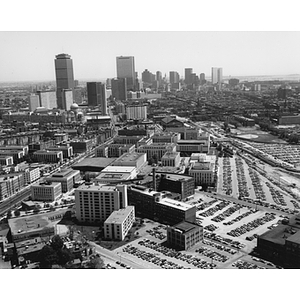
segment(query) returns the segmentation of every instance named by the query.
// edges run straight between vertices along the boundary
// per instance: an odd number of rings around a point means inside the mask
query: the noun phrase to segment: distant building
[[[136,77],[135,66],[134,57],[132,56],[121,56],[116,58],[117,72],[117,78],[126,78],[127,85],[127,89],[135,91],[136,89]]]
[[[73,140],[70,142],[70,146],[73,147],[73,152],[76,153],[80,153],[85,152],[91,149],[93,145],[92,140]]]
[[[232,78],[230,79],[229,80],[229,85],[233,87],[238,85],[239,83],[239,79]]]
[[[29,184],[35,181],[40,178],[40,171],[39,167],[35,167],[31,168],[31,167],[24,170],[25,182],[27,184]]]
[[[127,185],[106,186],[108,185],[82,185],[75,190],[75,203],[76,217],[79,222],[94,223],[99,223],[104,222],[110,216],[112,212],[127,207]]]
[[[132,105],[126,107],[126,114],[127,120],[147,120],[147,105]]]
[[[110,216],[106,220],[104,223],[104,235],[106,239],[117,240],[123,241],[131,228],[135,220],[134,206],[128,206],[125,208],[123,208],[112,212]]]
[[[61,183],[61,189],[64,194],[74,188],[75,181],[76,182],[77,182],[81,180],[80,172],[79,170],[65,169],[67,170],[60,171],[55,173],[50,176],[45,178],[46,181],[49,182],[57,182]]]
[[[178,152],[167,152],[161,157],[162,166],[167,167],[178,167],[180,162],[180,153]]]
[[[180,77],[178,72],[174,71],[170,71],[169,74],[169,80],[171,85],[177,83],[179,83]]]
[[[53,163],[63,162],[63,152],[61,151],[53,151],[43,150],[39,150],[33,153],[33,159],[38,162]]]
[[[73,62],[70,55],[66,54],[58,54],[60,55],[56,55],[55,64],[56,79],[57,101],[57,107],[61,109],[65,109],[63,106],[63,90],[67,90],[71,89],[73,90],[75,86],[74,81],[73,66]]]
[[[137,174],[137,170],[135,167],[127,166],[108,166],[100,172],[100,174],[93,180],[97,183],[104,184],[114,183],[122,181],[124,181],[136,178]]]
[[[0,153],[0,165],[3,166],[8,166],[13,165],[13,158],[12,156],[4,155],[2,156]]]
[[[53,151],[61,151],[63,152],[63,156],[64,160],[66,158],[71,158],[69,157],[73,156],[73,147],[69,145],[57,145],[59,146],[54,146],[46,148],[46,150]]]
[[[188,156],[192,154],[193,153],[199,152],[200,153],[208,153],[210,148],[210,146],[209,139],[204,139],[200,140],[179,140],[177,143],[176,151],[182,153],[184,153],[185,156]]]
[[[115,160],[112,164],[112,166],[127,166],[134,167],[138,170],[140,170],[143,166],[147,164],[147,157],[145,153],[142,153],[133,152],[129,153],[125,153]]]
[[[102,115],[107,115],[107,100],[106,89],[105,84],[104,84],[100,82],[87,82],[87,89],[88,105],[93,107],[97,106],[101,106]]]
[[[167,241],[168,247],[174,248],[180,251],[188,250],[200,242],[203,241],[203,227],[186,221],[184,221],[180,223],[171,227],[167,227]]]
[[[163,132],[165,133],[158,134],[154,134],[152,137],[153,143],[177,143],[178,140],[180,140],[180,135],[179,133],[169,132]]]
[[[32,112],[36,110],[37,108],[41,106],[40,103],[39,95],[35,94],[31,94],[29,100],[29,110]]]
[[[57,103],[56,92],[54,91],[37,91],[37,94],[39,98],[39,104],[40,107],[44,107],[48,109],[52,109],[57,107]]]
[[[38,183],[31,185],[31,192],[32,198],[33,200],[42,201],[46,201],[51,202],[59,200],[61,198],[62,194],[61,184],[58,182],[51,182],[47,183]]]
[[[278,124],[281,125],[287,125],[296,124],[300,124],[300,115],[290,115],[288,116],[281,116],[278,121]]]
[[[202,85],[206,83],[205,77],[205,73],[201,73],[200,76],[200,85]]]
[[[104,144],[100,146],[95,149],[95,156],[98,157],[108,157],[106,158],[118,157],[122,156],[125,153],[130,153],[134,152],[135,148],[135,145],[127,144],[120,144],[112,143],[114,144],[110,144],[106,145]]]
[[[116,100],[125,101],[127,98],[127,83],[126,78],[119,78],[115,79],[112,79],[111,82],[112,97],[116,99]]]
[[[222,68],[218,68],[214,67],[212,69],[212,84],[221,84],[223,80],[223,72]]]
[[[192,83],[192,77],[193,69],[191,68],[185,68],[185,83],[188,84]]]
[[[21,189],[23,188],[25,183],[24,178],[24,174],[22,173],[17,173],[19,174],[9,175],[0,175],[0,201],[5,199],[13,195]]]
[[[147,154],[147,158],[148,160],[154,156],[159,160],[161,160],[161,159],[166,152],[175,152],[176,148],[176,145],[173,143],[151,143],[153,144],[146,145],[142,145],[138,147],[137,152],[140,153],[145,153]]]

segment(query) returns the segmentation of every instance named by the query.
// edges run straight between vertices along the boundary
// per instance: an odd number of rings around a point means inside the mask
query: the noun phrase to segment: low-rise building
[[[93,144],[92,140],[72,140],[69,145],[73,147],[73,152],[76,153],[80,153],[88,151],[92,149]]]
[[[52,163],[56,163],[63,162],[63,152],[61,151],[55,151],[41,150],[37,150],[39,151],[35,151],[33,155],[34,160],[38,162]]]
[[[134,152],[135,148],[135,145],[129,144],[117,144],[113,143],[113,144],[106,145],[102,145],[96,148],[95,152],[95,156],[98,157],[105,157],[110,158],[115,157],[119,157],[125,153],[130,153]]]
[[[141,145],[137,150],[138,153],[146,153],[147,155],[147,159],[154,157],[158,158],[157,159],[157,160],[161,160],[161,159],[166,152],[175,152],[176,148],[176,145],[173,143],[153,143],[149,145]]]
[[[109,166],[104,169],[100,173],[95,179],[95,182],[103,184],[113,183],[117,182],[124,181],[136,178],[137,174],[137,170],[135,167],[119,166]]]
[[[0,200],[3,200],[13,195],[18,192],[18,191],[24,187],[24,177],[23,173],[16,173],[18,174],[8,175],[1,175],[0,178]]]
[[[195,222],[196,218],[196,207],[176,200],[171,199],[167,197],[163,194],[141,186],[132,185],[128,187],[128,204],[135,206],[135,215],[144,218],[148,218],[152,220],[166,224],[172,225],[185,221]]]
[[[129,153],[125,153],[114,161],[112,164],[112,166],[117,166],[134,167],[138,170],[140,170],[146,163],[147,165],[147,158],[145,153],[142,153],[133,152]]]
[[[67,169],[55,173],[50,176],[45,178],[46,181],[49,182],[57,182],[61,183],[62,192],[65,193],[73,189],[75,182],[77,182],[81,180],[80,171],[78,170]]]
[[[162,166],[167,167],[178,167],[180,163],[180,153],[178,152],[167,152],[162,156],[161,160]]]
[[[152,137],[153,144],[154,143],[177,143],[178,140],[180,140],[180,135],[179,133],[171,132],[164,133],[166,132],[159,134],[154,134]]]
[[[4,157],[11,156],[13,157],[13,162],[14,164],[18,164],[19,162],[24,161],[24,152],[22,150],[12,149],[2,149],[4,150],[0,150],[0,156]]]
[[[6,145],[4,146],[0,146],[0,150],[18,150],[23,152],[23,156],[29,155],[28,154],[29,150],[29,146],[17,145]]]
[[[40,168],[38,167],[30,167],[26,169],[25,168],[24,173],[25,183],[28,184],[29,184],[35,181],[40,178]]]
[[[174,193],[178,193],[181,197],[179,198],[182,200],[187,200],[187,198],[193,195],[194,195],[194,190],[195,186],[194,179],[193,177],[184,175],[176,174],[169,174],[165,173],[164,175],[162,172],[158,188],[158,191],[169,191]]]
[[[0,165],[3,166],[9,166],[13,165],[13,156],[5,155],[1,156],[3,155],[0,155]]]
[[[117,240],[123,241],[131,228],[135,220],[134,206],[127,206],[126,208],[120,209],[116,211],[113,211],[106,221],[104,223],[104,235],[106,239]]]
[[[57,201],[62,196],[62,192],[61,185],[59,182],[46,182],[42,183],[32,184],[31,189],[32,198],[33,200],[50,202]]]
[[[202,140],[179,140],[177,143],[176,151],[177,151],[184,154],[184,156],[188,156],[192,154],[197,152],[200,153],[207,153],[209,152],[209,148],[210,146],[208,140],[204,139]]]
[[[167,227],[167,241],[168,247],[174,248],[179,251],[183,250],[187,250],[189,249],[201,241],[203,241],[203,227],[193,223],[185,221],[182,222],[176,225],[169,227]]]
[[[71,158],[69,157],[73,156],[73,147],[69,145],[64,145],[66,146],[58,146],[50,147],[46,148],[46,150],[53,151],[61,151],[63,152],[63,156],[64,160],[66,158]]]

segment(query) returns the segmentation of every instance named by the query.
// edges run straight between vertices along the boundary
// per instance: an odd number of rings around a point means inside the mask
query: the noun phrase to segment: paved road
[[[104,248],[100,246],[93,242],[89,242],[90,246],[94,247],[97,254],[98,252],[100,256],[114,262],[119,261],[120,261],[125,264],[132,267],[134,269],[147,269],[146,267],[133,261],[126,257],[125,258],[121,249],[120,250],[119,252],[114,252]]]

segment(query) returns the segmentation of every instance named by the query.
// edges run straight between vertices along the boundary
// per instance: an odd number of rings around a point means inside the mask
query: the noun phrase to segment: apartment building
[[[44,182],[42,183],[32,184],[31,189],[32,199],[38,201],[45,201],[50,202],[57,201],[62,196],[62,192],[61,185],[59,182]]]
[[[52,163],[56,163],[63,162],[63,152],[61,151],[55,151],[43,150],[39,150],[35,152],[34,151],[33,157],[35,161],[39,162]]]

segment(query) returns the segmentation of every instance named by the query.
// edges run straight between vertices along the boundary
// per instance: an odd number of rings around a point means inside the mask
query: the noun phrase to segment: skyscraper
[[[170,71],[169,74],[169,78],[170,84],[177,83],[179,82],[179,73],[175,71]]]
[[[218,68],[212,67],[212,84],[222,83],[223,78],[222,69],[223,68]]]
[[[192,83],[191,80],[192,80],[191,75],[193,71],[193,69],[191,68],[185,68],[185,83],[188,84]]]
[[[156,74],[156,82],[157,80],[160,85],[162,82],[162,73],[159,71],[157,71]]]
[[[202,85],[206,82],[205,77],[205,73],[200,73],[200,84]]]
[[[134,58],[133,56],[121,56],[116,58],[117,70],[117,78],[126,78],[127,82],[127,89],[129,90],[133,90],[133,92],[136,88],[136,76]]]
[[[74,81],[73,67],[73,63],[70,55],[66,54],[58,54],[57,56],[56,54],[55,64],[56,80],[57,102],[57,107],[63,109],[64,109],[63,100],[63,90],[66,89],[71,89],[73,90],[75,86]]]
[[[121,78],[117,79],[112,79],[111,81],[112,97],[116,99],[117,100],[125,101],[127,97],[127,87],[126,78]]]
[[[104,84],[100,82],[87,82],[87,90],[88,106],[101,106],[102,114],[103,115],[107,115],[107,104],[106,89],[105,84]]]

